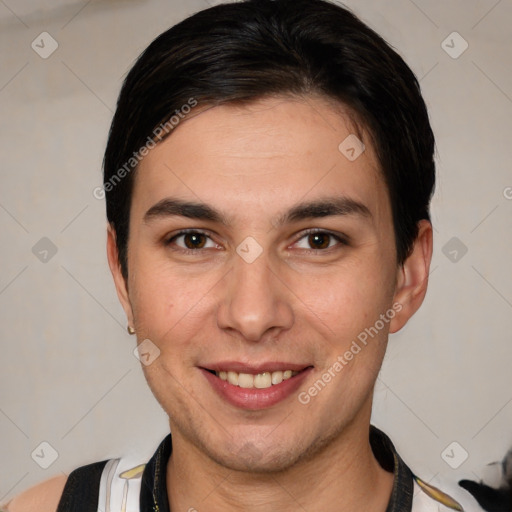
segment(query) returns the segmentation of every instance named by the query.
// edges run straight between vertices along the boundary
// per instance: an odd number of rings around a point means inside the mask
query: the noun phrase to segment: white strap
[[[140,512],[139,504],[142,475],[145,465],[136,460],[132,457],[124,457],[121,459],[112,459],[108,461],[103,470],[100,482],[98,508],[98,512]]]

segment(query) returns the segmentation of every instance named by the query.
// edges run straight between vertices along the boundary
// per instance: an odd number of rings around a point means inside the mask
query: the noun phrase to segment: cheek
[[[316,318],[315,325],[321,320],[330,336],[339,336],[346,341],[351,336],[355,337],[361,331],[374,324],[380,315],[389,309],[394,290],[393,283],[393,273],[386,264],[368,254],[367,258],[354,260],[348,265],[339,265],[334,269],[321,275],[317,274],[310,279],[296,280],[293,287],[297,291],[297,295],[303,299],[306,306],[305,311],[309,310],[312,318]]]
[[[195,349],[197,353],[196,340],[202,339],[201,332],[212,333],[208,325],[214,325],[215,302],[213,298],[222,284],[222,273],[206,269],[202,272],[187,273],[187,269],[169,265],[168,262],[146,259],[143,264],[139,265],[138,272],[134,275],[132,292],[131,294],[137,330],[139,337],[148,338],[158,345],[163,354],[172,350],[174,355],[179,352],[184,358]],[[173,364],[178,362],[177,357],[172,357]]]
[[[197,298],[190,289],[190,282],[176,276],[170,275],[169,270],[158,264],[145,261],[143,265],[139,265],[130,284],[131,288],[131,298],[136,322],[138,326],[138,333],[144,333],[149,338],[162,339],[180,321],[193,306],[193,301],[197,302]],[[138,263],[134,260],[134,267]]]

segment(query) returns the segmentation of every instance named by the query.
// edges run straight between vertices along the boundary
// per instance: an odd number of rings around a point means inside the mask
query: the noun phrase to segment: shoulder
[[[12,499],[11,501],[4,505],[0,505],[0,510],[8,512],[56,512],[62,494],[68,477],[64,475],[60,475],[44,481],[26,490]]]

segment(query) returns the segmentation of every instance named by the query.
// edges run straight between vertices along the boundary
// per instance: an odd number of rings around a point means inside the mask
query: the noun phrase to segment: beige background
[[[1,176],[0,201],[1,256],[0,279],[1,370],[0,375],[0,502],[36,482],[87,463],[120,455],[130,448],[151,454],[167,430],[166,418],[147,388],[139,364],[132,352],[136,341],[125,332],[125,317],[116,297],[106,261],[104,201],[95,199],[92,192],[101,182],[101,161],[108,128],[123,77],[141,51],[160,33],[189,14],[208,6],[207,0],[0,0],[0,40]],[[374,422],[391,436],[406,461],[422,478],[453,480],[480,475],[486,463],[500,459],[512,442],[512,175],[509,156],[512,143],[512,2],[508,0],[390,0],[352,0],[345,3],[381,34],[403,55],[420,79],[437,137],[439,181],[432,211],[436,235],[430,288],[424,307],[404,330],[392,338],[376,392]],[[44,30],[58,42],[58,49],[45,60],[30,47]],[[48,241],[38,242],[46,236],[58,251],[43,262],[32,252],[48,249]],[[34,461],[49,463],[53,449],[59,457],[45,470]]]

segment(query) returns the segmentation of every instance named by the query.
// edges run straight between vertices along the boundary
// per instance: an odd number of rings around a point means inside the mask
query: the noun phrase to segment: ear
[[[423,301],[426,293],[433,248],[433,243],[432,224],[427,220],[421,220],[418,224],[418,234],[415,241],[410,255],[398,270],[397,280],[397,284],[394,297],[394,301],[396,314],[390,323],[390,333],[394,333],[401,329],[419,308]]]
[[[131,305],[128,292],[128,286],[124,277],[122,274],[118,250],[116,242],[116,231],[110,223],[107,229],[107,256],[109,265],[114,281],[118,297],[127,317],[128,325],[134,327],[133,311]]]

